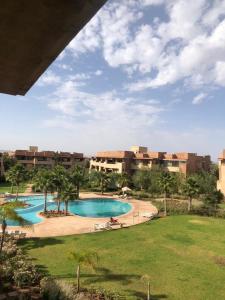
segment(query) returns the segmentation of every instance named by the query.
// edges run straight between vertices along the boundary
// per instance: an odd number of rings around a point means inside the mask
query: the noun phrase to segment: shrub
[[[1,265],[1,276],[4,282],[13,282],[19,287],[29,286],[38,283],[40,279],[40,275],[37,269],[21,250],[16,246],[16,241],[9,236],[5,241],[2,254],[0,263]]]

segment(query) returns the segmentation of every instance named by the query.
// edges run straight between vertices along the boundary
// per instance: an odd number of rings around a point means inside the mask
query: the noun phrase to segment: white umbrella
[[[132,191],[131,190],[130,188],[125,186],[125,187],[122,188],[122,190],[123,194],[128,191]]]

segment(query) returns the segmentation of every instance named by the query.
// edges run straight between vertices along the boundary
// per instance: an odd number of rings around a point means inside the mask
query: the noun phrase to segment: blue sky
[[[0,94],[0,109],[1,113],[0,124],[1,132],[0,149],[26,148],[30,145],[37,145],[43,150],[82,151],[88,156],[99,150],[128,149],[132,145],[143,145],[154,151],[166,151],[171,152],[180,151],[197,152],[201,154],[210,154],[214,160],[225,146],[225,120],[224,116],[225,106],[225,0],[197,0],[193,1],[177,0],[110,0],[74,39],[24,97]]]

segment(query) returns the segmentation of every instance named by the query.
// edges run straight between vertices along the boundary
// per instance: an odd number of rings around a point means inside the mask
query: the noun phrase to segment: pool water
[[[90,198],[86,200],[76,200],[69,202],[68,209],[70,213],[84,217],[91,217],[95,218],[108,217],[112,217],[119,216],[125,214],[131,210],[131,204],[108,198]],[[29,206],[25,208],[17,209],[18,214],[30,223],[35,224],[40,223],[43,219],[37,215],[44,209],[44,195],[34,195],[36,196],[23,197],[19,197],[18,200],[26,202]],[[47,199],[47,210],[57,210],[57,204],[53,201],[53,196],[49,195]],[[19,224],[14,221],[8,220],[7,224],[10,226],[15,226]],[[64,208],[64,203],[61,203],[61,210],[65,209]]]

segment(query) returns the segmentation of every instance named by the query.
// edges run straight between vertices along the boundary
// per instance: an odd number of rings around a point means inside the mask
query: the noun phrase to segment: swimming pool
[[[132,206],[128,203],[121,202],[121,201],[108,198],[89,198],[86,200],[76,200],[69,202],[68,209],[70,213],[84,217],[100,218],[107,217],[113,217],[122,215],[127,213],[131,210]],[[44,195],[34,195],[36,196],[20,197],[19,196],[18,200],[26,202],[29,206],[21,209],[17,209],[18,214],[26,220],[32,224],[36,224],[41,222],[44,219],[37,215],[44,209]],[[57,206],[53,199],[53,196],[49,195],[47,199],[47,210],[56,210]],[[14,221],[8,220],[8,226],[14,226],[19,225]],[[61,210],[64,209],[64,203],[61,203]]]

